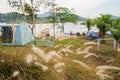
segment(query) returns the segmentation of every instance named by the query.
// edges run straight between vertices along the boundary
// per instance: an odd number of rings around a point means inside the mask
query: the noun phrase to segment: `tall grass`
[[[105,65],[112,66],[120,67],[120,54],[111,48],[113,47],[108,47],[108,46],[113,44],[110,43],[104,44],[101,44],[101,50],[99,51],[98,52],[96,48],[98,46],[96,45],[89,44],[89,46],[83,44],[90,41],[83,38],[85,37],[79,36],[81,37],[67,39],[60,41],[56,41],[54,46],[52,47],[35,47],[37,48],[37,52],[35,48],[34,50],[36,51],[33,51],[32,47],[12,47],[4,46],[0,47],[0,80],[100,80],[98,75],[96,75],[97,70],[95,68],[99,66],[104,64],[95,64],[98,63],[104,63]],[[118,70],[114,70],[110,71],[108,69],[107,74],[108,75],[112,76],[115,80],[119,80],[119,72]],[[79,52],[86,50],[87,46],[88,47],[91,46],[89,50],[87,50],[87,53],[83,54],[77,54],[78,51],[81,51]],[[105,62],[111,57],[113,57],[115,60],[112,62],[108,64]],[[90,56],[86,58],[85,57],[85,56],[90,53],[94,53],[91,55],[97,56],[93,58],[94,57],[89,58]],[[89,66],[90,68],[91,69],[86,69],[85,65]],[[46,60],[47,56],[49,58],[46,62],[44,59],[45,58]],[[39,56],[42,54],[43,54],[44,52],[44,57]],[[75,62],[72,60],[76,60],[81,62]],[[55,48],[56,45],[60,45],[56,47]],[[59,50],[62,50],[60,53]],[[81,65],[84,63],[84,66]],[[95,42],[97,41],[92,41]]]

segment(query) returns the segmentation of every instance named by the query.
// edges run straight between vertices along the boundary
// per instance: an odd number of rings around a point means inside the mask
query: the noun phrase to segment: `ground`
[[[116,49],[113,49],[113,42],[111,41],[106,41],[105,43],[101,43],[100,49],[101,50],[97,51],[97,40],[87,40],[84,36],[80,36],[80,37],[65,38],[60,40],[55,40],[55,42],[54,46],[50,47],[30,46],[24,47],[26,46],[1,46],[0,49],[0,80],[120,80],[120,56],[119,51],[118,53]]]

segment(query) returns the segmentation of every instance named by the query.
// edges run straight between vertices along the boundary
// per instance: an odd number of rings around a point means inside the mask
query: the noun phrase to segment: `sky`
[[[99,16],[99,14],[106,14],[108,13],[116,16],[120,16],[120,0],[56,0],[56,2],[58,5],[59,6],[68,7],[66,8],[74,9],[75,13],[83,17],[93,18]],[[0,13],[4,13],[12,11],[15,11],[9,7],[7,0],[4,0],[0,2]],[[46,9],[44,9],[40,11],[45,12],[44,10]]]

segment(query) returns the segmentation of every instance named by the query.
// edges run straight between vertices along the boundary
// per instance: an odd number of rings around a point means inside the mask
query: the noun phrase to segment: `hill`
[[[120,16],[116,16],[112,15],[111,18],[114,19],[120,18]]]
[[[0,13],[0,22],[5,23],[9,23],[14,22],[12,23],[21,21],[25,18],[23,18],[23,14],[22,14],[15,12],[12,12],[8,13],[3,13],[5,14]]]
[[[45,18],[49,17],[53,15],[53,12],[48,12],[41,14],[37,14],[37,17],[40,18]]]
[[[16,12],[11,12],[9,13],[3,13],[5,14],[0,13],[0,23],[17,23],[15,22],[19,23],[23,21],[24,21],[24,17],[23,14]],[[41,23],[50,23],[51,22],[51,18],[53,14],[53,12],[48,12],[41,14],[37,14],[37,17],[36,22]],[[79,20],[77,21],[82,21],[87,19],[87,18],[80,16],[79,15]],[[119,16],[116,16],[112,15],[111,18],[113,19],[120,18]],[[58,20],[57,22],[59,22]],[[56,13],[55,12],[55,14],[56,14]]]
[[[0,23],[16,23],[17,22],[18,23],[23,21],[24,19],[24,18],[23,14],[16,12],[11,12],[9,13],[3,13],[5,14],[0,13]],[[37,22],[47,23],[51,22],[51,17],[53,14],[53,12],[48,12],[41,14],[37,14]],[[81,21],[86,19],[86,18],[79,16],[79,20],[77,21]],[[56,13],[55,12],[55,14],[56,14]],[[59,21],[58,20],[58,22],[59,22]]]
[[[53,14],[53,12],[48,12],[41,14],[37,14],[37,17],[44,20],[45,19],[49,19]],[[82,21],[87,19],[84,17],[79,16],[79,20],[77,21]],[[54,14],[56,14],[55,12]]]

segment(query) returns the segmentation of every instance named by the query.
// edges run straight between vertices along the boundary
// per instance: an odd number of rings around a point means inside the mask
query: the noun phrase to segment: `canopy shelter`
[[[1,27],[2,37],[1,35],[2,39],[2,45],[22,45],[22,46],[34,40],[34,35],[33,37],[30,27],[29,29],[29,24],[28,24],[24,22],[20,24],[15,26],[5,25],[0,26]]]

